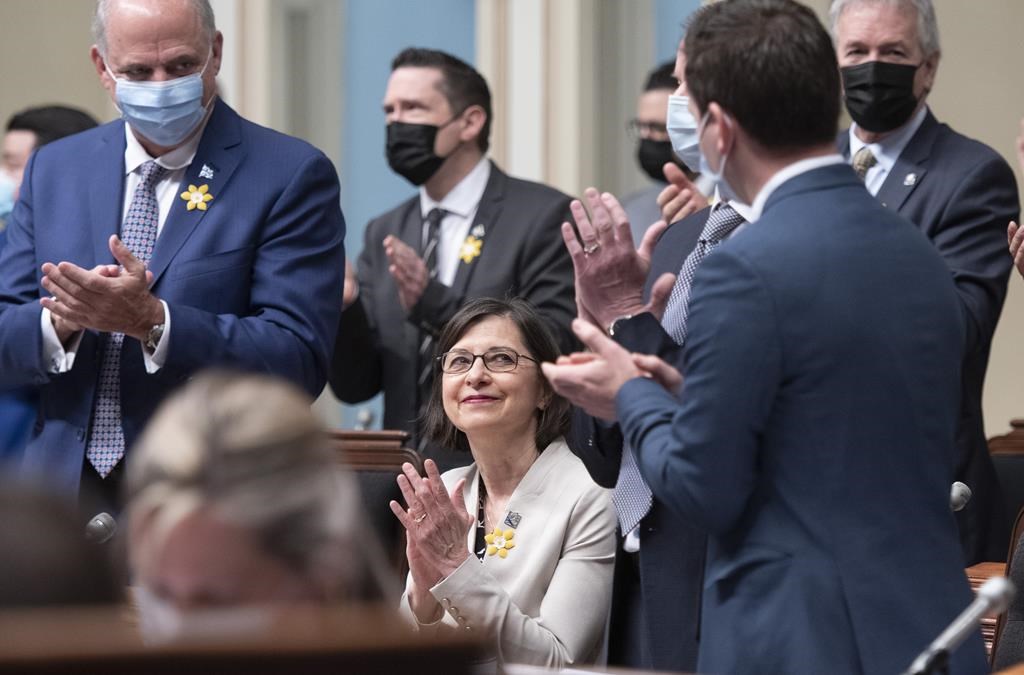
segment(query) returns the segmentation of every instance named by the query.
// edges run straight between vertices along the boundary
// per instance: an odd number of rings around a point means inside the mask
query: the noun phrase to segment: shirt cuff
[[[159,371],[166,363],[167,356],[169,349],[171,326],[171,316],[169,311],[169,307],[164,300],[160,300],[164,310],[164,330],[155,350],[151,355],[144,345],[142,350],[143,354],[145,369],[148,374],[153,374]]]
[[[47,372],[54,374],[60,374],[70,371],[74,364],[75,358],[83,336],[84,331],[79,331],[71,336],[67,348],[62,344],[53,325],[51,312],[44,307],[41,312],[42,353]]]

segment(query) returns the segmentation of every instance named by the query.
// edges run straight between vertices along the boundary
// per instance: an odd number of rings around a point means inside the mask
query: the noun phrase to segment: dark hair
[[[833,142],[837,134],[840,105],[840,79],[833,43],[812,10],[794,0],[728,0],[702,7],[694,15],[685,36],[687,88],[702,113],[714,101],[730,113],[748,134],[767,150],[788,151]]]
[[[391,71],[404,67],[421,67],[438,69],[442,75],[440,89],[454,113],[459,113],[476,104],[484,110],[486,118],[477,139],[477,144],[481,152],[486,153],[489,147],[489,138],[492,115],[491,94],[486,81],[480,73],[469,64],[454,56],[438,50],[411,47],[404,50],[392,60]]]
[[[97,121],[89,114],[79,109],[63,106],[53,105],[26,109],[15,114],[8,121],[6,131],[30,131],[36,135],[35,149],[59,139],[97,126]]]
[[[661,64],[649,73],[644,87],[644,91],[661,90],[667,89],[674,90],[678,88],[679,84],[674,75],[675,61],[668,61]]]
[[[546,324],[528,302],[517,298],[502,300],[491,298],[479,298],[470,301],[461,308],[444,327],[437,342],[436,353],[440,355],[446,352],[473,326],[490,317],[505,317],[517,326],[531,357],[539,362],[554,361],[561,354],[557,344]],[[444,447],[469,452],[469,445],[465,434],[454,426],[445,413],[442,400],[442,375],[439,362],[435,362],[435,375],[431,388],[431,393],[423,421],[424,432],[430,440]],[[538,375],[547,391],[551,393],[551,400],[544,410],[539,411],[535,439],[537,449],[542,452],[548,444],[569,431],[571,404],[553,391],[538,368]]]

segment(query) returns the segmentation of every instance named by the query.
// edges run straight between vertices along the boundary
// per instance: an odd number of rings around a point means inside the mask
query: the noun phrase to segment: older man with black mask
[[[1018,194],[1011,168],[994,150],[962,135],[936,120],[925,102],[935,80],[941,55],[936,17],[931,0],[834,0],[830,11],[838,61],[841,69],[845,104],[854,124],[839,137],[839,146],[869,190],[883,205],[912,220],[931,241],[949,266],[967,323],[967,340],[964,355],[962,406],[957,438],[960,455],[955,478],[970,485],[974,498],[957,516],[967,563],[1004,559],[1009,533],[997,479],[987,451],[981,402],[982,390],[993,334],[1002,309],[1011,265],[1005,254],[1007,223],[1018,216]]]

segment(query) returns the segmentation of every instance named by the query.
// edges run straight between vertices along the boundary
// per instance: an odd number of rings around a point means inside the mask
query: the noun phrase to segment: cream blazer
[[[421,632],[449,629],[480,631],[493,644],[498,662],[519,663],[556,667],[595,662],[602,657],[611,599],[616,519],[610,491],[595,485],[582,463],[560,438],[544,450],[520,482],[509,500],[502,536],[495,538],[482,562],[473,554],[453,573],[429,590],[446,611],[435,624],[417,624]],[[474,464],[446,472],[442,477],[449,491],[462,476],[467,478],[465,501],[468,512],[477,515],[479,474]],[[404,593],[401,605],[402,613],[416,622]],[[474,550],[476,527],[472,527],[466,537],[470,550]]]

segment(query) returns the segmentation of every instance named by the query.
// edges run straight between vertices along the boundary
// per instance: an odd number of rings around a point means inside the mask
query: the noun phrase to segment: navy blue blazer
[[[126,339],[121,361],[121,402],[126,443],[130,446],[157,405],[175,387],[202,368],[214,366],[269,373],[289,379],[315,396],[323,389],[338,319],[344,267],[344,221],[340,210],[338,177],[328,158],[309,144],[248,122],[218,100],[180,187],[207,185],[212,198],[206,211],[187,210],[184,199],[176,199],[159,237],[150,262],[154,294],[167,302],[172,316],[166,365],[151,376],[145,370],[140,343]],[[59,489],[74,496],[78,489],[102,349],[101,334],[85,332],[71,371],[54,376],[43,362],[40,321],[41,264],[68,260],[86,268],[114,261],[108,249],[109,236],[119,231],[123,210],[125,130],[121,120],[40,147],[27,165],[18,203],[7,226],[8,242],[0,260],[0,388],[31,384],[40,387],[39,415],[23,461],[24,469],[45,475]]]
[[[646,644],[623,651],[642,653],[644,663],[628,665],[663,671],[693,671],[696,667],[699,631],[700,600],[706,538],[703,532],[687,519],[678,516],[656,497],[649,513],[641,522],[641,545],[638,557],[643,625],[631,627],[621,638],[617,629],[628,617],[613,617],[610,640],[635,639],[643,633]],[[595,420],[579,409],[574,409],[570,447],[582,460],[595,482],[607,488],[615,488],[620,468],[623,439],[618,425],[609,426]],[[652,283],[664,273],[678,274],[686,258],[695,246],[710,212],[707,208],[674,223],[663,233],[653,253],[643,297],[648,300]],[[645,313],[617,323],[615,340],[631,351],[658,355],[681,368],[682,351],[653,315]],[[627,613],[618,603],[617,594],[611,611]],[[613,646],[613,654],[623,650]]]
[[[989,560],[1006,560],[1010,526],[987,445],[982,412],[982,392],[992,339],[1005,298],[1012,261],[1006,253],[1006,228],[1009,220],[1019,220],[1018,192],[1013,172],[1004,159],[990,147],[961,135],[938,121],[929,111],[917,132],[907,144],[876,196],[883,205],[913,222],[931,241],[951,271],[966,321],[967,338],[963,358],[962,406],[956,439],[960,452],[955,477],[971,486],[973,495],[966,508],[957,514],[962,544],[968,565]],[[849,157],[849,135],[846,131],[839,136],[839,151]]]
[[[761,219],[721,245],[695,273],[690,304],[682,403],[652,381],[637,377],[620,388],[616,403],[625,436],[637,452],[642,473],[660,499],[709,533],[698,671],[725,673],[899,673],[972,599],[948,499],[956,461],[955,433],[965,328],[954,286],[944,262],[916,228],[872,199],[848,165],[832,165],[807,172],[784,182],[769,199]],[[952,656],[954,673],[988,672],[979,632]]]

